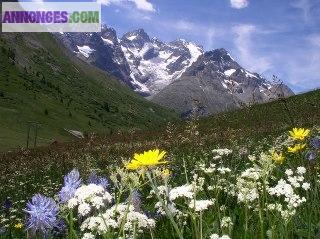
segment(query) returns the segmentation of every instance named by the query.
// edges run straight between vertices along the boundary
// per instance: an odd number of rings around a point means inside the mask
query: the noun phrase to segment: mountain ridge
[[[196,62],[184,72],[180,78],[166,87],[159,93],[152,97],[152,101],[163,106],[173,109],[184,117],[188,117],[191,113],[195,113],[199,116],[205,116],[222,112],[253,104],[266,102],[283,97],[287,97],[294,94],[287,86],[277,83],[272,83],[263,78],[259,74],[249,72],[238,64],[225,49],[221,48],[207,52],[200,56]]]
[[[188,86],[187,88],[173,90],[176,97],[174,101],[178,100],[183,100],[183,102],[176,103],[166,102],[166,97],[172,98],[172,95],[165,96],[166,92],[174,93],[170,89],[183,85],[183,80],[199,77],[206,77],[209,79],[202,79],[202,83],[211,79],[211,87],[215,87],[212,91],[217,91],[221,97],[228,97],[224,100],[229,101],[232,97],[236,103],[232,105],[238,107],[242,104],[262,103],[282,97],[287,97],[294,94],[286,85],[270,82],[257,73],[253,73],[247,70],[237,63],[228,51],[224,47],[209,51],[205,51],[203,47],[183,39],[179,39],[169,42],[164,42],[154,37],[150,37],[142,28],[126,33],[119,39],[115,29],[103,25],[102,33],[93,33],[89,34],[77,33],[66,33],[58,34],[57,38],[65,44],[67,42],[73,42],[68,47],[73,51],[76,56],[116,76],[122,82],[141,95],[161,105],[175,110],[183,115],[190,111],[190,103],[186,103],[186,98],[177,96],[177,94],[191,94],[190,87],[198,88],[197,82],[194,78],[192,84],[185,82]],[[203,115],[228,110],[228,107],[219,107],[218,111],[214,110],[210,110]],[[181,104],[183,103],[189,105],[186,109],[181,112],[182,107],[176,108],[175,104]],[[211,100],[206,103],[219,104],[221,103]],[[196,97],[200,102],[204,98]],[[206,106],[210,108],[215,106]]]

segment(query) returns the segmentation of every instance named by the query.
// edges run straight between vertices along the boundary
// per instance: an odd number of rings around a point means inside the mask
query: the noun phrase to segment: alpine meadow
[[[320,38],[319,23],[320,5],[317,0],[268,1],[238,0],[187,0],[102,0],[93,2],[101,9],[101,30],[89,32],[47,31],[41,32],[27,31],[32,24],[39,24],[43,27],[55,26],[30,21],[18,32],[0,32],[0,239],[189,239],[320,239]],[[31,1],[12,1],[25,6],[38,6],[37,12],[62,10],[64,2]],[[85,2],[74,0],[67,3],[75,9]]]

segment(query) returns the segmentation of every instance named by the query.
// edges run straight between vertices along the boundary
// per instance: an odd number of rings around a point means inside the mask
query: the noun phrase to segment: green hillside
[[[67,55],[67,51],[60,46],[50,34],[0,34],[0,150],[26,146],[28,128],[31,127],[30,133],[31,143],[33,146],[35,130],[32,122],[36,122],[39,126],[37,141],[37,145],[49,144],[55,141],[66,141],[74,138],[64,129],[80,131],[84,133],[95,132],[101,134],[108,134],[118,130],[154,128],[169,120],[174,120],[178,117],[173,113],[147,101],[121,84],[111,76],[89,65]]]
[[[208,137],[215,135],[222,135],[232,141],[234,139],[241,139],[247,136],[256,136],[261,138],[270,135],[274,135],[292,128],[294,126],[307,127],[311,127],[315,125],[319,125],[320,119],[320,90],[316,90],[310,92],[290,97],[286,99],[282,99],[265,104],[255,105],[238,110],[202,119],[199,122],[199,131]],[[228,134],[233,134],[231,140]]]

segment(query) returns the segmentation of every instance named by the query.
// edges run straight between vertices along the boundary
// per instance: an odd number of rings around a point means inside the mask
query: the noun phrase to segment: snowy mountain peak
[[[135,91],[144,96],[153,96],[165,90],[169,85],[174,84],[178,80],[181,84],[181,79],[189,78],[205,80],[205,85],[209,82],[217,89],[235,97],[243,102],[248,102],[250,97],[255,92],[259,92],[255,95],[262,100],[268,98],[267,93],[274,86],[258,74],[249,71],[241,67],[232,57],[228,51],[222,48],[204,52],[202,47],[194,43],[184,39],[180,39],[170,42],[164,42],[157,38],[150,38],[148,34],[142,29],[138,29],[124,34],[120,40],[115,30],[103,25],[101,33],[72,33],[56,34],[57,38],[73,52],[78,57],[85,61],[98,67],[107,72],[111,73]],[[192,86],[197,87],[195,84],[200,82],[196,80]],[[204,84],[200,91],[206,87]]]
[[[155,37],[150,40],[148,35],[141,29],[125,34],[121,41],[121,47],[130,66],[132,80],[138,85],[143,83],[144,89],[141,87],[137,87],[136,91],[151,95],[155,94],[176,79],[182,75],[185,70],[203,54],[203,48],[185,40],[178,40],[168,43],[163,42]]]
[[[221,49],[217,49],[210,51],[206,52],[205,55],[206,57],[211,59],[213,61],[219,61],[217,62],[226,61],[235,62],[235,60],[231,57],[230,53],[223,48],[219,48]]]
[[[138,47],[141,49],[146,42],[150,42],[150,39],[147,33],[142,29],[137,29],[139,30],[132,31],[125,34],[123,36],[121,39],[121,41],[123,45],[127,45],[129,47]]]
[[[115,29],[104,26],[103,25],[101,32],[101,36],[102,40],[107,41],[105,42],[111,44],[115,44],[119,43],[118,40],[117,35]]]

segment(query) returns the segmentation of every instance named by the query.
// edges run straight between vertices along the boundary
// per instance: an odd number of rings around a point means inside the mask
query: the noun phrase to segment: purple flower
[[[108,179],[104,177],[101,177],[96,174],[96,172],[92,171],[88,179],[88,184],[94,184],[102,186],[105,189],[107,189],[109,186],[110,185]]]
[[[131,198],[129,197],[127,198],[127,202],[130,202],[134,208],[134,209],[136,212],[140,212],[141,210],[141,196],[140,192],[136,189],[134,189],[131,193]]]
[[[310,161],[314,161],[316,159],[317,155],[315,151],[309,151],[308,153],[307,151],[306,158]]]
[[[12,203],[8,197],[4,202],[3,204],[3,208],[6,212],[7,211],[12,207]]]
[[[319,137],[315,137],[311,139],[310,142],[311,146],[315,149],[320,149],[320,138]]]
[[[55,201],[51,198],[49,198],[40,194],[35,194],[32,198],[27,204],[25,211],[28,215],[27,216],[26,229],[30,231],[35,234],[38,232],[42,233],[43,235],[47,235],[53,229],[59,227],[57,218],[59,209]]]
[[[9,213],[10,208],[12,207],[12,203],[8,197],[4,202],[2,206],[2,208],[5,214],[8,215]]]
[[[65,176],[64,177],[64,185],[60,191],[59,193],[59,197],[61,202],[64,203],[71,199],[74,195],[77,188],[81,185],[81,181],[82,181],[80,177],[79,171],[75,169],[74,169]]]
[[[74,169],[65,176],[64,177],[64,184],[67,185],[75,187],[79,187],[81,183],[80,175],[78,170]]]
[[[53,229],[52,234],[53,238],[59,237],[60,238],[66,233],[67,229],[65,222],[61,219],[60,218],[57,222],[57,226]]]

